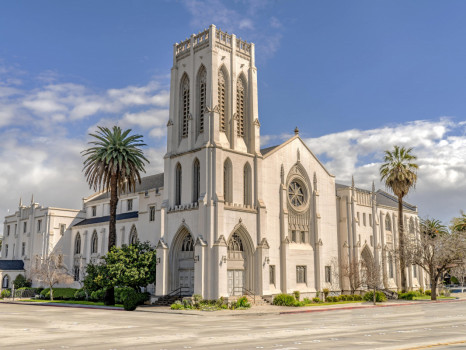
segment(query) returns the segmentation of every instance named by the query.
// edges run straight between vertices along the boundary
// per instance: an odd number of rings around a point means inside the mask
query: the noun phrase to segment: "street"
[[[457,302],[425,303],[403,306],[395,306],[361,309],[289,314],[236,314],[222,315],[222,312],[203,313],[199,315],[179,314],[155,308],[142,308],[135,312],[24,305],[0,303],[0,348],[5,349],[211,349],[279,349],[283,350],[306,349],[427,349],[466,349],[466,301]],[[289,311],[300,311],[291,307]]]

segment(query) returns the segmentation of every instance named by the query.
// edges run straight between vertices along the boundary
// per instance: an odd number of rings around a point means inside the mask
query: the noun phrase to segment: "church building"
[[[381,190],[365,190],[335,183],[335,175],[328,171],[300,137],[297,127],[293,137],[279,145],[261,149],[260,126],[258,110],[257,73],[254,44],[242,40],[211,25],[208,29],[173,46],[173,65],[171,72],[169,119],[167,123],[167,147],[164,159],[164,173],[146,176],[134,192],[120,195],[117,213],[117,246],[137,241],[150,241],[157,249],[156,284],[147,288],[157,298],[178,290],[184,295],[201,294],[206,300],[250,293],[265,297],[298,291],[305,297],[311,297],[326,287],[337,294],[350,288],[341,267],[352,261],[364,261],[376,264],[381,272],[381,288],[396,289],[400,287],[398,262],[392,252],[397,243],[397,198]],[[32,202],[30,207],[20,206],[18,212],[5,218],[4,231],[11,233],[3,238],[2,260],[22,260],[26,275],[31,256],[43,257],[59,247],[65,263],[77,281],[81,280],[87,263],[97,260],[107,252],[110,194],[104,191],[85,198],[82,210],[73,211],[42,209]],[[404,203],[404,220],[407,234],[419,235],[417,207]],[[410,288],[424,286],[426,282],[421,270],[415,265],[406,268]],[[23,221],[36,228],[41,219],[41,229],[22,231]],[[27,254],[18,254],[21,242],[26,242]],[[0,272],[11,281],[12,275],[2,271],[0,262]]]

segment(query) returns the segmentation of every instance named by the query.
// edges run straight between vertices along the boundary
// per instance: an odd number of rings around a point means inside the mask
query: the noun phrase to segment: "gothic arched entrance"
[[[253,268],[253,250],[252,243],[248,234],[240,229],[233,233],[228,241],[227,252],[227,261],[228,295],[244,295],[244,289],[249,290],[253,289],[253,278],[252,274]]]
[[[194,292],[194,241],[192,235],[184,226],[178,233],[175,238],[171,252],[171,267],[172,265],[171,274],[171,291],[182,287],[181,293],[185,295],[192,295]]]

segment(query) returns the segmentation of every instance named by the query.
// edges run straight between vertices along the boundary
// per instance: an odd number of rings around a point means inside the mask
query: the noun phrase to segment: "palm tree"
[[[397,146],[395,144],[393,151],[385,151],[384,162],[380,168],[381,181],[385,183],[386,188],[392,191],[398,199],[398,218],[399,240],[400,263],[401,275],[401,286],[403,291],[407,291],[406,264],[404,251],[405,247],[404,237],[403,214],[403,198],[407,195],[411,188],[414,188],[417,180],[417,173],[418,165],[414,161],[418,158],[411,154],[412,148],[408,148]]]
[[[90,187],[95,190],[102,189],[110,191],[110,213],[108,247],[109,252],[112,247],[116,245],[116,213],[119,193],[135,190],[136,183],[141,183],[141,179],[140,172],[145,172],[144,165],[149,162],[144,156],[140,147],[146,146],[142,139],[142,135],[130,135],[131,128],[123,132],[119,126],[114,126],[112,131],[106,127],[102,127],[98,126],[98,131],[94,134],[88,134],[96,139],[88,143],[93,146],[81,152],[83,157],[87,157],[84,161],[84,165],[83,170]],[[107,292],[105,298],[106,304],[111,305],[115,305],[114,294],[114,289],[110,288]]]
[[[453,220],[453,224],[452,228],[454,231],[461,232],[466,232],[466,215],[465,213],[461,211],[462,216],[458,218],[454,218]]]

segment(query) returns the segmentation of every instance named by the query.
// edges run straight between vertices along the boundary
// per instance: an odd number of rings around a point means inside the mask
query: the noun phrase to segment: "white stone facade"
[[[335,176],[330,174],[301,139],[297,130],[292,138],[280,145],[261,150],[257,95],[257,70],[255,66],[254,45],[212,27],[174,46],[171,75],[170,110],[167,126],[167,151],[164,158],[164,173],[145,177],[135,192],[121,196],[117,212],[117,245],[128,244],[135,240],[148,241],[157,247],[157,262],[156,282],[152,292],[157,296],[165,295],[181,287],[184,294],[200,294],[205,298],[211,299],[245,293],[245,289],[257,295],[267,296],[299,290],[303,296],[313,296],[325,287],[337,292],[348,289],[347,282],[338,272],[339,264],[353,256],[359,259],[372,257],[383,271],[383,288],[397,288],[400,284],[395,265],[388,266],[389,252],[397,238],[396,225],[397,201],[383,191],[367,191],[335,184]],[[84,266],[107,252],[109,197],[104,191],[84,199],[83,211],[76,211],[68,219],[76,224],[60,239],[54,232],[49,241],[63,251],[65,264],[81,279]],[[31,234],[25,236],[31,250],[26,257],[3,254],[3,259],[27,259],[34,254],[44,254],[40,241],[31,237],[44,237]],[[408,227],[412,219],[415,234],[418,230],[417,208],[406,204],[405,211]],[[424,282],[420,270],[409,267],[410,287],[422,286]],[[5,226],[15,221],[22,224],[16,215],[5,219]],[[392,219],[392,226],[389,231],[384,222],[386,215]],[[45,225],[55,217],[50,213],[44,221]]]

